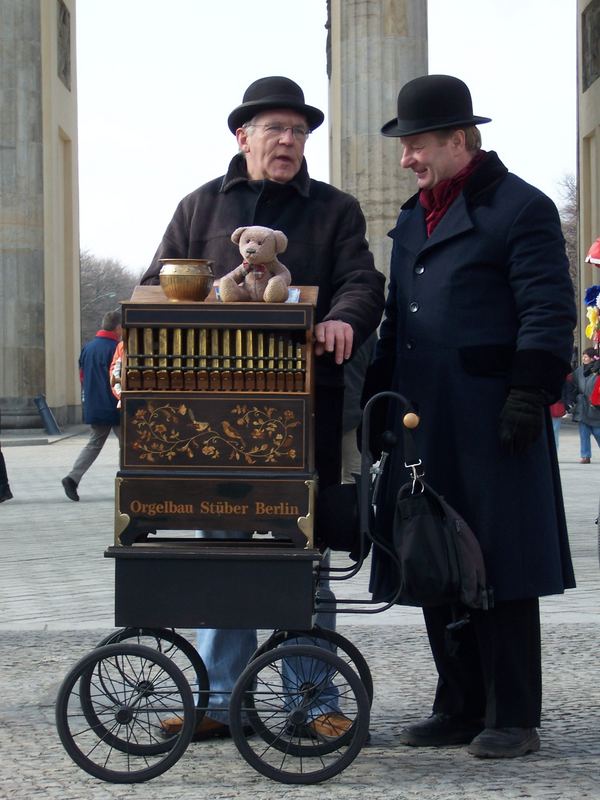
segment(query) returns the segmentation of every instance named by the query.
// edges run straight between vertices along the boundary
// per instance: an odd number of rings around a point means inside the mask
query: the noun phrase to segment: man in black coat
[[[272,76],[256,80],[246,90],[242,103],[230,113],[227,125],[238,141],[239,153],[232,159],[226,174],[196,189],[179,203],[152,263],[142,279],[142,284],[157,284],[161,258],[211,258],[216,277],[221,277],[239,264],[239,251],[229,237],[240,226],[260,225],[283,231],[288,240],[284,262],[291,274],[293,285],[318,285],[315,332],[316,376],[315,417],[315,457],[320,490],[340,482],[344,370],[343,365],[378,326],[384,305],[384,276],[376,270],[365,236],[367,223],[355,198],[327,184],[310,178],[303,152],[309,134],[323,122],[323,112],[305,103],[302,88],[286,77]],[[256,645],[256,632],[243,630],[207,631],[198,632],[199,650],[209,672],[211,695],[209,711],[196,731],[195,740],[228,735],[227,696]],[[325,714],[312,722],[316,735],[338,735],[351,723],[339,715]],[[181,721],[162,723],[167,732],[176,732]],[[327,627],[336,624],[330,614]]]
[[[409,399],[422,418],[415,436],[428,483],[462,515],[480,542],[496,604],[492,610],[471,610],[471,622],[454,635],[450,649],[447,625],[453,620],[451,607],[424,608],[426,626],[439,678],[432,716],[403,730],[400,741],[417,747],[467,743],[471,754],[481,757],[515,757],[538,749],[541,699],[539,598],[574,586],[558,467],[548,407],[559,395],[569,367],[576,313],[558,212],[550,199],[508,171],[495,153],[482,151],[478,125],[491,120],[473,115],[470,92],[463,82],[451,76],[429,75],[408,82],[398,94],[398,115],[383,127],[382,134],[402,139],[402,166],[414,172],[419,192],[404,204],[393,232],[389,293],[374,362],[367,379],[371,392],[392,388]],[[407,479],[400,435],[387,462],[377,512],[378,535],[390,538],[397,490]],[[375,598],[391,597],[395,588],[395,569],[382,550],[374,549],[371,585]],[[387,419],[399,434],[399,413]]]

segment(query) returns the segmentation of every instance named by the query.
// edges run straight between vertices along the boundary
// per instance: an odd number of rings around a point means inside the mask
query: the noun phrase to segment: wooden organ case
[[[220,303],[213,291],[204,302],[169,302],[159,286],[139,286],[122,306],[124,352],[122,370],[120,468],[116,478],[115,543],[105,554],[117,559],[116,624],[205,625],[216,627],[276,627],[282,624],[310,627],[315,564],[321,557],[313,542],[316,490],[314,455],[314,374],[313,333],[317,287],[295,287],[299,301],[276,304],[258,302]],[[199,620],[197,610],[223,582],[272,584],[276,572],[278,576],[266,601],[245,602],[245,612],[234,615],[224,607]],[[174,591],[189,577],[198,585],[199,568],[204,589],[195,588],[186,600],[187,613],[166,598],[148,603],[147,597],[166,581]],[[178,540],[153,536],[161,530],[182,531],[196,529],[231,532],[231,539],[220,544],[190,537]],[[270,534],[235,544],[235,532]],[[278,602],[283,594],[290,602]]]

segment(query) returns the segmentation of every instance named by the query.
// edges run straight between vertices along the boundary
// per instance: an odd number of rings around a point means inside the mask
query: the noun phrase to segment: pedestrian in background
[[[589,398],[598,375],[597,371],[600,366],[595,349],[591,347],[584,350],[582,357],[582,364],[574,370],[572,378],[572,385],[575,396],[575,402],[573,414],[573,420],[578,423],[580,440],[580,464],[590,464],[592,455],[591,446],[592,435],[600,448],[600,407],[591,405]]]
[[[96,334],[95,338],[84,346],[79,357],[80,378],[82,385],[83,418],[85,423],[91,426],[89,440],[77,458],[70,472],[61,480],[66,496],[73,501],[79,501],[78,486],[83,476],[98,456],[112,429],[118,438],[120,417],[117,405],[118,401],[111,388],[109,371],[114,353],[122,334],[120,311],[111,311],[104,315],[101,328]]]
[[[564,382],[560,399],[548,407],[551,415],[554,436],[557,452],[559,448],[560,431],[562,420],[571,409],[572,375],[571,373]]]
[[[12,492],[11,492],[8,479],[5,461],[0,444],[0,502],[4,502],[13,498]],[[0,425],[0,431],[1,429],[1,423]]]

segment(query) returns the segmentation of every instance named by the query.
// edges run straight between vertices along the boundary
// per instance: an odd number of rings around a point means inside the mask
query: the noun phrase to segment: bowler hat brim
[[[290,109],[299,113],[306,117],[307,123],[311,131],[320,126],[324,119],[324,113],[315,107],[296,101],[288,95],[274,95],[260,100],[243,103],[232,111],[228,118],[228,126],[231,132],[235,134],[236,130],[255,116],[264,111],[276,109]]]
[[[460,118],[454,119],[442,124],[437,120],[435,124],[425,121],[403,120],[395,118],[386,123],[381,129],[381,133],[385,136],[392,137],[401,137],[439,130],[464,126],[468,127],[491,122],[491,118],[476,116],[474,115],[468,118]]]

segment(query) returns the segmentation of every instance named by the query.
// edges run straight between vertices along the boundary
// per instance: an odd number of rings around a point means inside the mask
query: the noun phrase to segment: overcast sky
[[[251,80],[270,74],[285,74],[302,85],[308,103],[327,111],[327,81],[325,64],[326,0],[306,0],[292,5],[276,0],[256,0],[252,4],[238,0],[77,0],[77,36],[81,247],[99,257],[115,258],[136,272],[148,265],[179,200],[199,185],[223,173],[237,146],[225,122]],[[473,95],[474,113],[493,118],[493,122],[481,127],[485,149],[496,149],[508,168],[561,202],[560,181],[576,171],[576,0],[429,0],[429,72],[454,74],[466,81]],[[311,177],[328,180],[327,121],[308,140],[306,152]],[[396,111],[392,107],[384,119],[371,121],[377,131]]]

